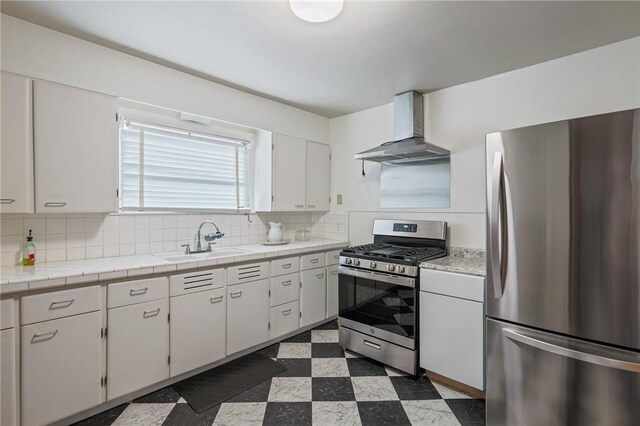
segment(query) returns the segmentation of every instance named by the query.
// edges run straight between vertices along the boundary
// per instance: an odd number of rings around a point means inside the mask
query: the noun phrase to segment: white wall
[[[328,142],[328,119],[324,117],[215,83],[107,48],[5,15],[1,15],[1,69],[41,79],[57,82],[163,107],[205,116],[232,123],[325,142]]]
[[[370,240],[371,222],[375,217],[391,217],[445,220],[451,224],[451,245],[484,248],[485,242],[484,212],[485,208],[484,134],[494,131],[531,125],[577,117],[640,107],[640,37],[621,42],[473,82],[445,89],[425,95],[425,115],[427,139],[452,151],[451,205],[450,209],[432,209],[391,211],[379,208],[379,164],[365,163],[367,176],[361,176],[361,164],[353,159],[353,154],[393,138],[393,110],[391,104],[340,117],[330,120],[330,139],[333,151],[332,174],[332,201],[339,194],[343,194],[343,206],[332,205],[334,212],[349,212],[349,238],[353,244]]]

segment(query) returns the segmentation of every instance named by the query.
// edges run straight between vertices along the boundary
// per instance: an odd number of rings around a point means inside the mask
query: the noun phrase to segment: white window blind
[[[122,210],[250,210],[249,159],[249,142],[245,141],[132,121],[125,121],[120,132],[121,156],[121,165],[120,202]]]

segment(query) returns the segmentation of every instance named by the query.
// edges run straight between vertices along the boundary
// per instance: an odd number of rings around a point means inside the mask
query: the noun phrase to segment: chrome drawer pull
[[[291,313],[291,308],[290,308],[286,310],[282,310],[282,314],[285,316],[290,315]]]
[[[308,207],[310,208],[314,208],[317,206],[314,204],[309,204]]]
[[[316,263],[320,262],[319,261],[319,258],[314,258],[316,259],[311,259],[310,262],[315,264]]]
[[[130,296],[133,296],[142,295],[146,293],[148,289],[148,287],[146,287],[142,289],[131,289],[130,292]]]
[[[291,268],[292,264],[290,263],[286,263],[288,264],[283,264],[282,267],[283,269],[287,269]]]
[[[33,343],[51,340],[52,339],[57,335],[58,332],[57,328],[55,331],[46,333],[38,334],[34,334],[31,340],[31,343]],[[41,340],[42,337],[47,337],[42,339]]]
[[[338,271],[337,273],[337,270],[334,270],[332,271],[331,272],[332,275],[337,275]]]
[[[210,302],[213,304],[214,303],[218,303],[222,301],[223,300],[223,296],[218,296],[220,297],[210,298]]]
[[[292,284],[292,281],[290,280],[286,280],[288,281],[283,281],[282,284],[284,286],[288,286]]]
[[[65,202],[47,202],[43,205],[46,207],[63,207],[67,205],[67,203]]]
[[[242,296],[242,291],[238,291],[240,292],[230,293],[230,296],[233,298],[238,298]]]
[[[364,340],[364,345],[368,346],[375,349],[380,350],[381,348],[382,347],[378,344],[371,342],[367,340]]]
[[[15,199],[3,198],[1,199],[0,200],[0,204],[10,204],[16,201]]]
[[[305,206],[301,204],[296,204],[295,207],[298,208],[302,208]]]
[[[50,310],[64,308],[69,307],[75,300],[75,298],[69,300],[56,302],[55,301],[50,304]]]
[[[320,273],[322,274],[315,274],[316,278],[320,279],[323,278],[324,278],[324,273]]]
[[[157,316],[160,312],[160,308],[158,308],[152,311],[143,311],[143,318],[148,318]]]

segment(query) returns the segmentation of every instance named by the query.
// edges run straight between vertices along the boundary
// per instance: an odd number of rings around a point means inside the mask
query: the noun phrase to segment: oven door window
[[[415,339],[416,303],[416,290],[412,288],[345,274],[339,274],[339,316],[343,318],[393,333],[411,339]]]

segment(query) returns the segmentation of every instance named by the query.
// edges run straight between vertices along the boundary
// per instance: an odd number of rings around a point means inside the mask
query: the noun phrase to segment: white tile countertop
[[[244,245],[232,247],[225,247],[220,249],[238,249],[246,251],[247,253],[211,258],[196,258],[177,262],[169,261],[162,257],[169,254],[126,256],[35,264],[31,266],[2,266],[0,273],[0,295],[4,295],[99,281],[105,281],[137,276],[164,273],[181,270],[208,267],[292,255],[310,252],[338,249],[348,246],[348,241],[322,240],[310,240],[308,241],[293,241],[285,245],[266,246],[261,244]],[[181,253],[169,253],[174,256]]]

